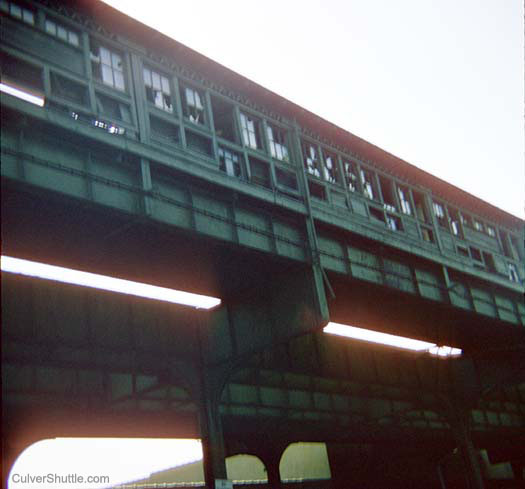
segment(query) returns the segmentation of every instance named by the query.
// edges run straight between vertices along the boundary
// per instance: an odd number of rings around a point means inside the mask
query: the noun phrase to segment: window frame
[[[321,148],[321,152],[322,174],[323,180],[328,183],[334,185],[341,185],[341,180],[339,168],[339,159],[338,154],[334,152],[325,148]],[[327,160],[333,161],[333,166],[331,170],[327,167]]]
[[[75,29],[70,27],[66,24],[60,21],[55,20],[55,18],[47,15],[44,17],[43,32],[51,36],[68,45],[78,49],[82,49],[82,37],[81,32]],[[66,38],[59,37],[59,28],[63,29],[66,33]],[[48,23],[54,24],[55,32],[51,32],[48,28]],[[73,35],[76,37],[76,43],[71,41],[70,36]]]
[[[145,92],[145,98],[148,105],[169,114],[176,114],[174,90],[171,77],[156,69],[147,64],[143,64],[142,69],[142,74]],[[162,105],[158,105],[156,101],[155,91],[161,94]],[[160,90],[154,86],[154,74],[159,78]],[[149,76],[151,85],[148,85],[146,78],[146,72],[149,72]],[[153,102],[148,96],[148,88],[153,94]],[[166,97],[169,97],[170,107],[167,109]],[[164,90],[164,80],[168,89],[167,94]]]
[[[290,163],[291,161],[290,154],[288,146],[288,131],[270,122],[266,121],[266,135],[268,142],[269,152],[271,157],[281,162]],[[280,149],[283,156],[282,158],[279,157],[277,149]],[[276,134],[279,135],[279,138],[275,138]]]
[[[182,113],[185,120],[198,127],[207,127],[208,124],[206,112],[205,90],[198,88],[193,85],[182,82],[180,85],[180,94],[182,106]],[[191,105],[188,97],[188,92],[193,93]],[[198,105],[195,93],[198,97],[199,104]]]
[[[322,164],[320,158],[320,149],[318,145],[308,140],[301,140],[301,147],[303,155],[303,166],[306,171],[307,176],[322,179]],[[312,157],[312,150],[315,152],[314,157]]]
[[[373,201],[380,202],[380,197],[379,192],[377,187],[376,172],[363,165],[359,165],[359,178],[360,178],[363,196],[369,200]],[[365,177],[366,174],[370,176],[369,182]]]
[[[219,145],[217,149],[217,154],[219,162],[219,170],[224,173],[229,177],[235,178],[239,180],[245,180],[245,170],[244,172],[242,161],[244,157],[242,153],[223,145]],[[235,162],[232,158],[226,158],[226,154],[237,157]],[[230,171],[231,169],[233,173]]]
[[[37,26],[37,12],[23,4],[9,0],[5,0],[0,3],[0,12],[3,12],[8,15],[15,20],[20,21],[28,25],[35,27]],[[20,17],[18,14],[14,14],[12,7],[20,9]],[[31,21],[28,21],[25,17],[24,13],[30,14],[31,18]],[[3,8],[4,4],[7,8],[7,10]]]
[[[106,42],[94,37],[90,37],[89,51],[91,71],[93,80],[105,87],[115,90],[119,93],[128,94],[129,79],[127,69],[128,65],[127,52]],[[102,50],[108,51],[111,64],[103,63],[103,57]],[[115,73],[119,73],[121,75],[123,87],[117,87]],[[114,57],[120,58],[121,68],[113,66],[115,60]],[[105,77],[104,73],[108,74],[108,69],[111,74],[111,84]],[[99,66],[99,73],[96,73],[94,67]],[[98,55],[94,53],[93,48],[96,48]]]
[[[262,120],[246,111],[239,109],[239,124],[242,144],[245,148],[259,151],[263,150],[263,141],[261,135]]]

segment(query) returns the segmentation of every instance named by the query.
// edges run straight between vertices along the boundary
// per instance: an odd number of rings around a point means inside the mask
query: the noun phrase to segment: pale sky
[[[17,459],[10,472],[8,489],[58,489],[100,489],[149,477],[151,473],[163,470],[202,459],[202,447],[199,440],[185,439],[172,440],[168,439],[157,439],[79,438],[58,438],[40,441],[28,447]],[[109,477],[109,483],[86,483],[87,477]],[[46,476],[41,483],[27,477]],[[71,482],[68,476],[76,476],[76,483]],[[78,477],[84,477],[84,482]]]
[[[221,0],[165,1],[105,0],[111,5],[252,80],[405,160],[515,215],[525,218],[524,109],[524,63],[523,4],[521,0]]]

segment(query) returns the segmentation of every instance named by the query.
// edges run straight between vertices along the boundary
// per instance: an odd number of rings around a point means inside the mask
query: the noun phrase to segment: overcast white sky
[[[525,218],[524,109],[524,65],[523,2],[519,0],[225,0],[162,1],[105,0],[111,5],[258,83],[359,136],[515,215]]]

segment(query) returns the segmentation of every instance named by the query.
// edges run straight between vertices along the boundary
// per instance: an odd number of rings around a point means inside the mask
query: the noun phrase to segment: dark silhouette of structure
[[[525,333],[523,221],[395,157],[99,2],[0,1],[2,20],[2,254],[218,297],[222,306],[207,311],[7,273],[2,275],[3,481],[21,450],[38,439],[59,436],[153,436],[203,438],[206,484],[226,478],[224,456],[240,453],[256,454],[266,464],[270,487],[279,487],[279,456],[294,441],[326,441],[334,487],[490,487],[477,451],[485,448],[491,462],[512,462],[516,485],[523,476],[525,427]],[[460,358],[402,351],[322,333],[329,320],[462,349]]]

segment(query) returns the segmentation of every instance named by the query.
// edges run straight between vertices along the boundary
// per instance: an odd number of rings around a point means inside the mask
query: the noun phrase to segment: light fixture
[[[210,309],[221,304],[221,299],[213,297],[142,283],[71,269],[36,262],[7,256],[1,256],[1,271],[13,273],[71,284],[94,288],[178,304],[190,306],[200,309]]]
[[[13,96],[41,107],[43,107],[45,102],[44,98],[42,97],[20,89],[10,85],[4,83],[0,83],[0,91]]]
[[[428,353],[444,357],[451,356],[461,356],[462,350],[458,348],[454,348],[447,346],[438,346],[437,344],[395,335],[380,332],[333,322],[329,322],[323,331],[327,333],[343,336],[354,339],[415,351]]]

